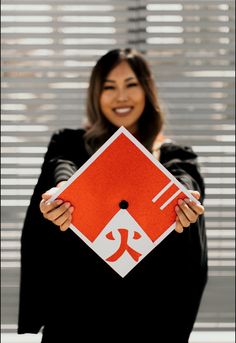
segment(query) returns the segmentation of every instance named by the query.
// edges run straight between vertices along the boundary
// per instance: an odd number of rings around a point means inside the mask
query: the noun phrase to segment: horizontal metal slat
[[[5,5],[6,4],[30,4],[28,5],[37,4],[50,4],[48,5],[55,4],[61,4],[65,5],[65,0],[34,0],[32,3],[32,0],[4,0]],[[91,3],[92,4],[100,3],[108,4],[113,4],[111,3],[117,4],[117,0],[88,0],[84,1],[80,1],[80,4],[86,5]],[[201,3],[205,6],[211,6],[217,4],[222,4],[222,0],[199,0],[198,3],[198,7]],[[137,1],[133,0],[120,0],[120,3],[124,2],[130,6],[132,5],[135,7],[136,4],[137,8],[141,5],[139,3],[137,6]],[[234,0],[224,0],[224,4],[227,4],[231,6],[234,6]],[[74,0],[66,0],[66,4],[71,4],[78,5],[78,1]],[[181,2],[178,0],[168,0],[168,4],[178,4]],[[184,0],[184,4],[189,4],[194,6],[192,0]],[[142,3],[143,7],[146,4],[150,4],[150,0],[143,0]],[[158,2],[158,4],[163,4],[165,7],[166,3],[167,2],[163,0]]]
[[[94,65],[94,63],[80,63],[79,61],[77,66],[66,66],[55,65],[52,60],[50,65],[46,66],[42,65],[47,63],[39,61],[39,65],[35,65],[35,63],[31,63],[31,65],[23,66],[16,66],[13,71],[11,65],[3,65],[2,74],[6,73],[8,77],[12,73],[14,78],[20,78],[20,72],[21,73],[27,73],[28,75],[31,73],[41,72],[41,74],[48,71],[58,73],[62,75],[67,73],[71,73],[71,77],[73,80],[73,73],[75,78],[79,73],[85,69],[89,68],[91,69]],[[233,69],[231,65],[223,65],[215,63],[216,64],[212,65],[208,64],[199,66],[190,63],[185,65],[176,63],[171,65],[166,64],[169,68],[168,72],[179,72],[182,74],[183,72],[190,71],[190,72],[199,71],[204,72],[205,70],[206,75],[214,72],[215,74],[219,73],[224,76],[224,70],[226,75],[230,72],[232,73],[232,77],[234,76]],[[160,63],[157,65],[157,71],[158,75],[166,74],[166,71],[162,72],[161,70],[158,70],[160,67],[165,65],[164,62],[162,66]],[[19,74],[17,77],[14,76]],[[67,79],[66,82],[70,81]]]
[[[113,46],[118,45],[121,47],[128,45],[127,37],[105,38],[94,38],[89,40],[84,38],[78,39],[73,43],[66,42],[58,43],[56,42],[54,43],[52,38],[34,38],[29,40],[25,39],[20,40],[14,39],[5,41],[5,43],[3,39],[2,43],[4,43],[4,50],[8,50],[14,47],[27,49],[28,48],[37,50],[38,49],[49,49],[58,50],[73,49],[77,50],[79,45],[80,49],[85,49],[91,47],[97,49],[101,48],[108,50]],[[137,40],[137,42],[135,38],[129,40],[134,44],[140,43],[142,49],[146,44],[150,46],[150,48],[158,47],[161,48],[171,50],[178,48],[185,52],[189,50],[194,51],[199,51],[199,49],[211,49],[212,51],[222,49],[229,50],[233,51],[235,44],[234,42],[225,42],[227,43],[221,42],[216,43],[204,42],[205,43],[197,42],[184,42],[184,41],[169,43],[163,39],[160,43],[157,42],[149,43],[144,40],[146,39]]]

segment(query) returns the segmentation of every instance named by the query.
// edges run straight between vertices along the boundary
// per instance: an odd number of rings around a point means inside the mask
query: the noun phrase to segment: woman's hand
[[[199,216],[200,215],[204,213],[204,206],[200,204],[195,203],[189,199],[183,199],[185,200],[180,199],[178,200],[178,204],[175,209],[177,215],[176,220],[176,226],[175,230],[179,233],[183,232],[185,228],[189,227],[191,224],[196,222]],[[193,196],[197,199],[199,199],[201,194],[197,191],[190,191]]]
[[[63,200],[57,199],[51,202],[46,203],[48,199],[52,196],[53,193],[58,190],[58,184],[57,187],[54,187],[42,194],[42,199],[40,203],[40,210],[42,213],[45,219],[49,220],[56,225],[59,226],[61,231],[64,231],[68,229],[71,223],[72,218],[72,214],[74,209],[69,202],[63,202]]]

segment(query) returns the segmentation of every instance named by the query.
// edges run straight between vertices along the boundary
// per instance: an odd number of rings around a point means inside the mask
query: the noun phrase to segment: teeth
[[[129,112],[131,109],[131,107],[127,108],[119,108],[115,109],[115,112],[119,113],[123,113],[121,114]]]

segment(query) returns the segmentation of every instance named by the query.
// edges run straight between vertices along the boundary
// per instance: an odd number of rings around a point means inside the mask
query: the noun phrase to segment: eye
[[[114,89],[114,86],[106,85],[104,87],[103,85],[103,90],[110,90]]]
[[[128,88],[138,86],[138,83],[131,83],[127,85]]]

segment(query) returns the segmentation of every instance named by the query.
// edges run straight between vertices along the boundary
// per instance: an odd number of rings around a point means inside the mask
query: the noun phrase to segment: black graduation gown
[[[65,129],[53,135],[46,154],[40,175],[28,208],[23,228],[21,242],[21,273],[18,333],[37,333],[44,326],[43,342],[113,342],[138,341],[168,343],[187,343],[193,326],[207,279],[207,250],[204,215],[200,216],[197,222],[180,234],[174,231],[166,238],[126,276],[122,278],[69,229],[62,233],[59,228],[44,218],[39,210],[41,194],[55,185],[59,180],[70,176],[68,170],[72,173],[87,161],[89,157],[84,146],[83,136],[84,130]],[[164,143],[161,148],[161,163],[183,184],[189,189],[199,190],[202,203],[204,198],[204,183],[199,171],[196,155],[191,148],[171,143]],[[63,170],[62,165],[66,166],[64,174],[60,172],[55,177],[55,169]]]

